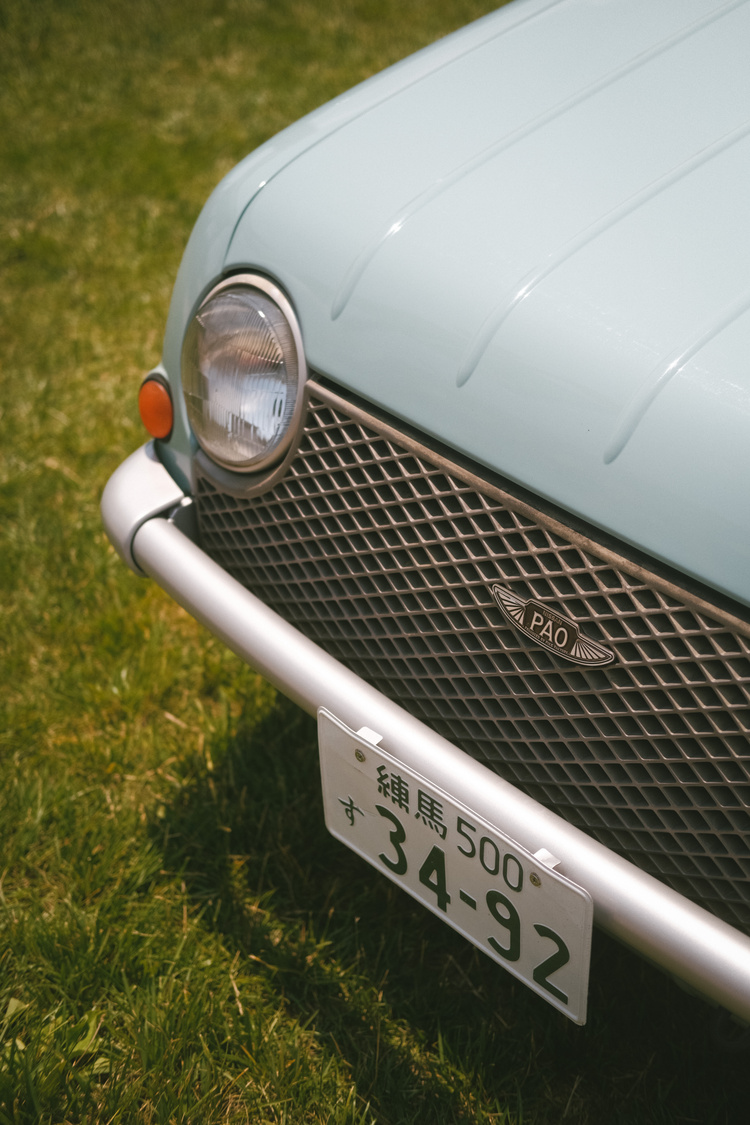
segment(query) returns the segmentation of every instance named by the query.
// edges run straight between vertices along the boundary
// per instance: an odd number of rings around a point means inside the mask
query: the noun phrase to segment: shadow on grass
[[[193,774],[154,829],[168,866],[182,873],[191,901],[204,908],[204,921],[263,978],[288,1013],[313,1028],[323,1048],[339,1056],[351,1074],[360,1097],[382,1122],[431,1121],[729,1122],[742,1121],[746,1097],[744,1067],[712,1047],[708,1029],[713,1014],[662,975],[602,935],[595,934],[589,1020],[585,1028],[574,1027],[328,835],[324,826],[313,721],[282,699],[258,726],[242,726],[221,746],[211,747],[215,768],[196,761]]]

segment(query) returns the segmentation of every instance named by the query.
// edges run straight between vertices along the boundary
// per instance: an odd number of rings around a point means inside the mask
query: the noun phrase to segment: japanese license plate
[[[372,731],[356,734],[323,709],[318,714],[321,774],[326,823],[331,833],[576,1023],[585,1023],[593,910],[590,894],[555,871],[530,852],[429,781],[369,741]]]

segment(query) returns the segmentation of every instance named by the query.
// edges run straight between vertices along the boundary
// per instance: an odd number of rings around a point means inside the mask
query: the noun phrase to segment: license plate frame
[[[365,727],[356,733],[324,708],[318,711],[320,767],[326,826],[334,836],[575,1023],[585,1024],[594,904],[589,893],[548,865],[556,859],[542,847],[534,854],[452,796],[449,792],[380,747],[381,736]]]

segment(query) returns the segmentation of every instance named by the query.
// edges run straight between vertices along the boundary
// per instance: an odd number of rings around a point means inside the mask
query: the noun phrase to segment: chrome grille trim
[[[197,508],[202,543],[208,554],[308,637],[445,737],[605,844],[739,927],[750,930],[750,627],[741,617],[675,585],[463,467],[319,384],[310,384],[305,430],[283,478],[253,485],[254,497],[220,488],[197,466]],[[495,580],[574,619],[585,634],[615,650],[616,662],[607,668],[574,668],[510,628],[491,596]]]

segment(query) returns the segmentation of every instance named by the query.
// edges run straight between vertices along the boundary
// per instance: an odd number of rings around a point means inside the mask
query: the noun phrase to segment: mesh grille
[[[202,547],[250,590],[333,656],[458,746],[615,851],[740,928],[750,931],[750,641],[649,583],[614,568],[523,512],[516,511],[427,453],[397,439],[392,431],[339,406],[312,393],[302,442],[284,476],[269,491],[250,499],[222,492],[201,477],[196,495]],[[493,599],[490,586],[499,581],[525,600],[532,598],[580,623],[582,632],[615,652],[615,663],[601,669],[575,666],[544,650],[510,626]]]

